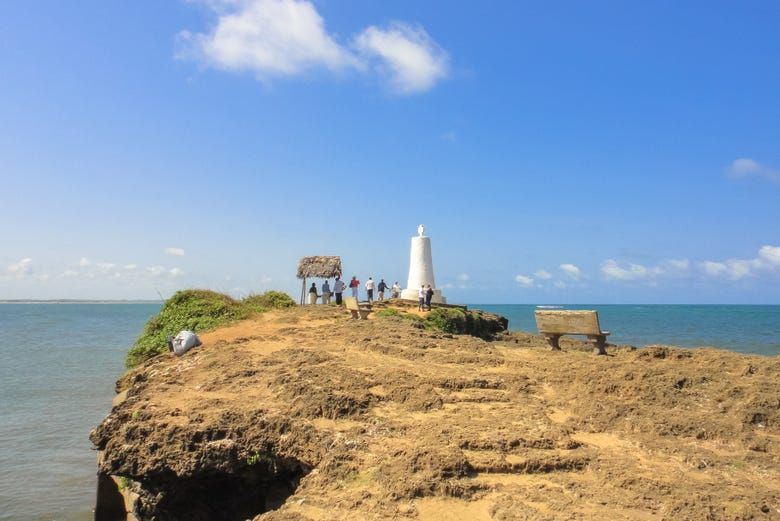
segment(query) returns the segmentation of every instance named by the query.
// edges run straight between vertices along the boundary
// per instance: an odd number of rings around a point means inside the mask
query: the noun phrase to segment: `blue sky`
[[[409,239],[422,221],[432,238],[437,281],[451,301],[555,303],[780,303],[780,39],[777,34],[780,5],[775,2],[374,2],[266,0],[79,2],[11,0],[0,9],[0,298],[155,298],[183,287],[209,287],[238,295],[274,288],[296,293],[295,266],[300,255],[341,254],[347,275],[406,281]]]

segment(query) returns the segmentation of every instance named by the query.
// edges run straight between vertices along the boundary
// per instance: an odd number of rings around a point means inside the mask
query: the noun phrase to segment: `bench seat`
[[[601,330],[597,311],[593,310],[535,310],[535,317],[539,333],[546,338],[552,350],[560,350],[559,340],[562,335],[583,335],[595,344],[594,353],[601,355],[605,355],[606,338],[611,332]]]
[[[366,319],[371,312],[371,306],[361,306],[355,297],[345,297],[344,302],[346,307],[350,312],[353,319]]]

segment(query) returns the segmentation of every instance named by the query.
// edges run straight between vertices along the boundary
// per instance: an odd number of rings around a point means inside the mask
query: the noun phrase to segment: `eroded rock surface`
[[[141,519],[254,519],[284,521],[339,519],[501,520],[614,519],[780,519],[780,362],[777,358],[753,357],[709,349],[685,350],[659,346],[638,350],[610,347],[610,357],[596,357],[578,341],[562,341],[563,352],[549,352],[542,338],[514,332],[490,343],[479,338],[426,331],[407,319],[388,317],[356,322],[337,309],[321,306],[270,313],[203,335],[204,345],[180,358],[160,356],[131,371],[118,384],[128,395],[90,435],[101,454],[100,472],[125,478],[140,495],[135,508]]]

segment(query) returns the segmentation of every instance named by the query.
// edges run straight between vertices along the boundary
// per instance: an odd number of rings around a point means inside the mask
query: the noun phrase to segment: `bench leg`
[[[352,318],[355,319],[359,319],[359,312],[355,310],[350,310]]]
[[[559,339],[561,335],[546,335],[546,339],[548,342],[550,346],[551,350],[556,351],[560,350],[559,341]]]
[[[606,355],[607,353],[605,349],[606,341],[606,336],[601,335],[594,337],[595,341],[594,353],[598,355]]]

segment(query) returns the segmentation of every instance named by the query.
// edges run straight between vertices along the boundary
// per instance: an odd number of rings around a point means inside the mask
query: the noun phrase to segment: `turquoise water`
[[[85,520],[91,518],[95,485],[95,456],[87,436],[110,409],[115,381],[122,371],[124,354],[148,319],[160,309],[157,304],[0,304],[0,478],[0,520]],[[599,310],[602,326],[613,332],[610,341],[640,346],[653,343],[665,343],[691,347],[709,345],[747,353],[780,354],[780,306],[692,306],[597,305],[575,307]],[[478,305],[471,306],[503,314],[510,319],[510,328],[535,331],[532,305]]]
[[[123,356],[147,320],[159,310],[159,304],[0,304],[0,441],[0,520],[91,520],[95,489],[95,454],[88,439],[89,432],[109,412],[114,392],[114,383],[123,370]]]
[[[594,309],[598,311],[601,328],[610,331],[609,342],[619,344],[631,344],[639,347],[651,344],[666,344],[687,347],[711,346],[746,353],[769,355],[780,354],[780,306],[773,305],[577,305],[561,307],[565,309]],[[509,325],[512,330],[537,331],[534,319],[535,305],[476,305],[475,307],[504,315],[509,319]]]

